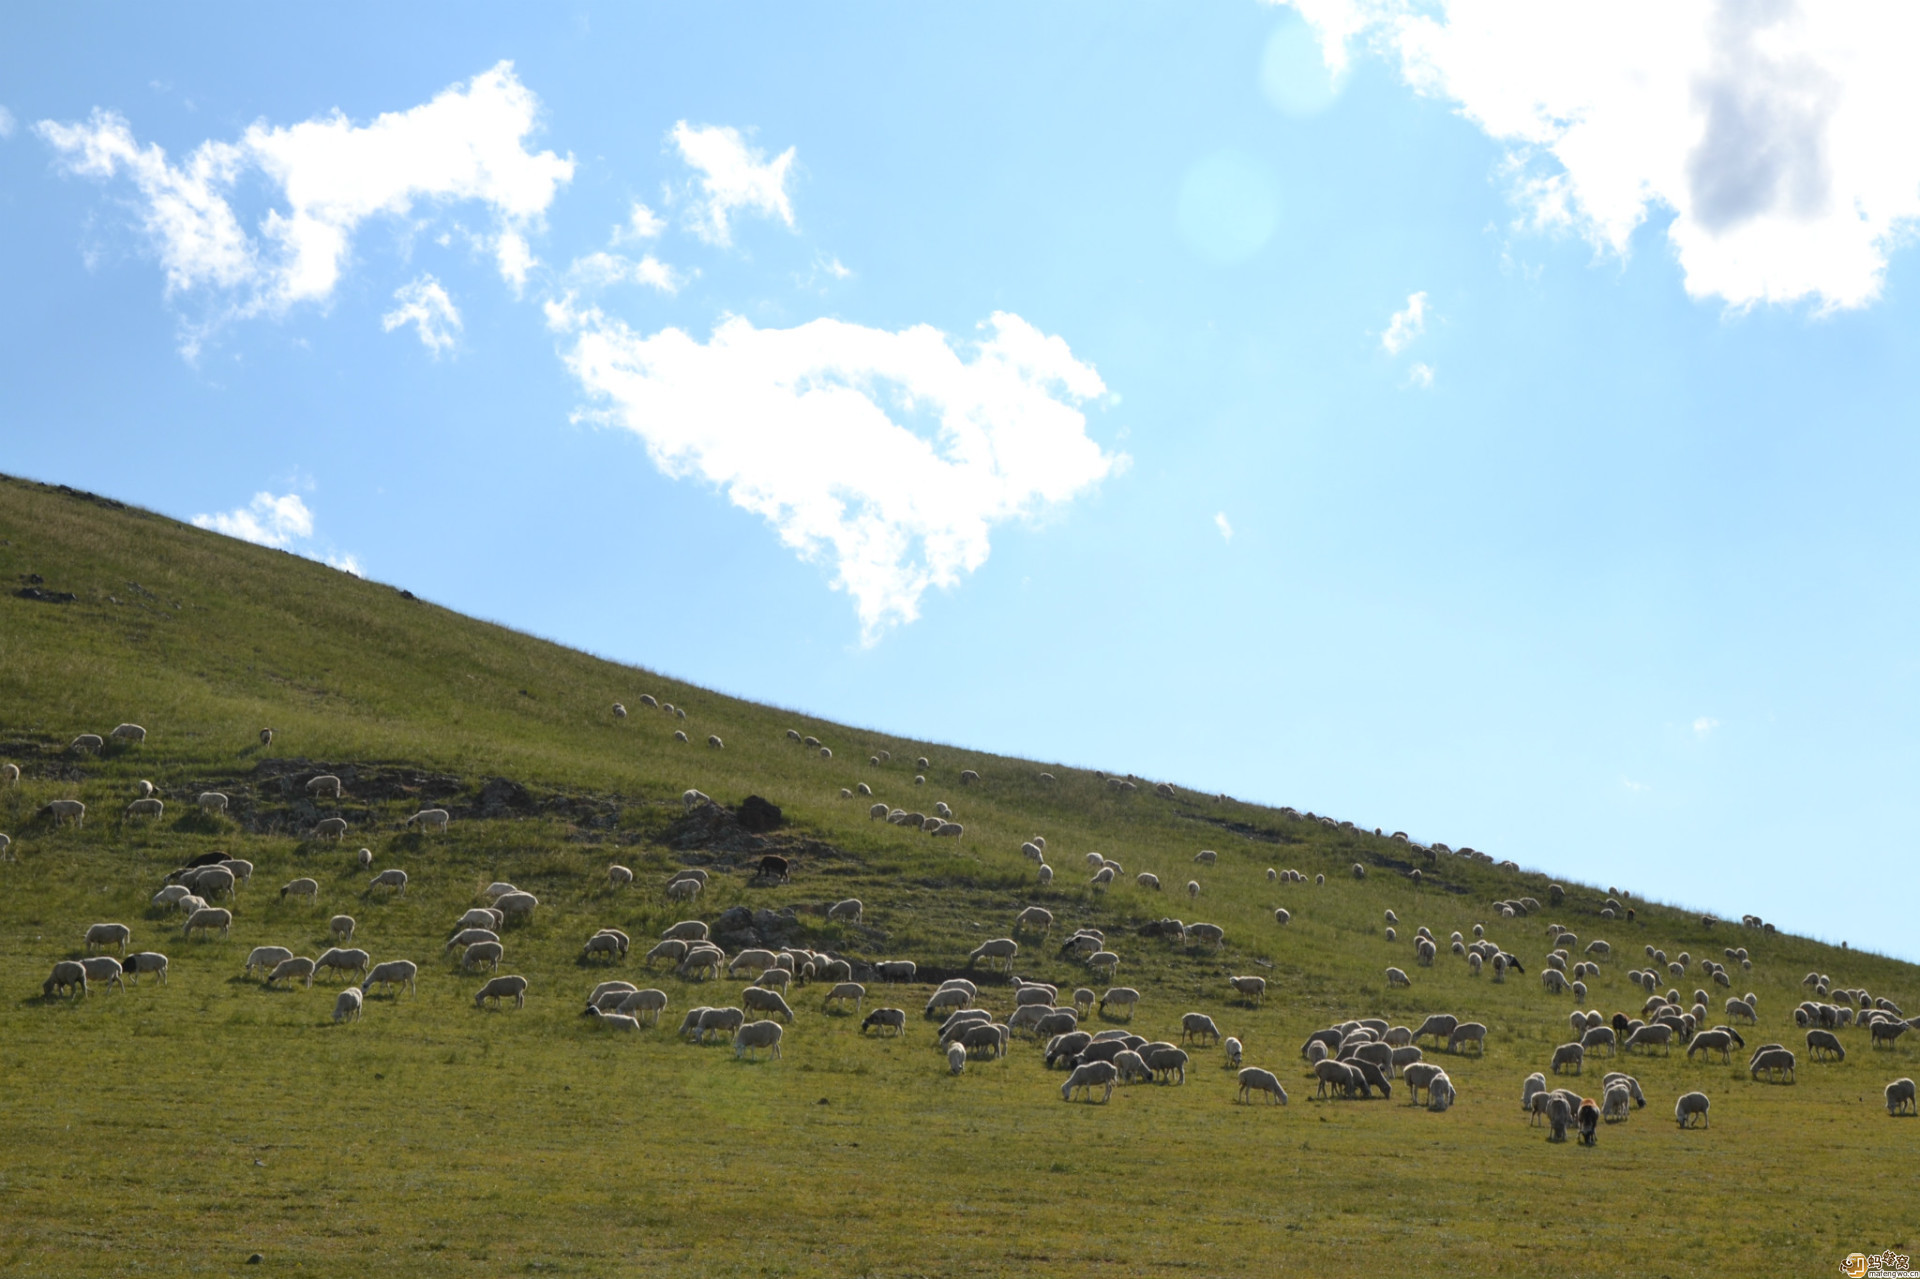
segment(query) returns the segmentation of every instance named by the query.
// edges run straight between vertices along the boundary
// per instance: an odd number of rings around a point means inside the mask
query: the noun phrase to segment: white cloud
[[[597,252],[575,260],[569,268],[568,277],[571,282],[582,288],[597,288],[622,283],[642,284],[669,295],[676,294],[692,277],[647,254],[637,261],[618,254]]]
[[[382,317],[383,328],[389,332],[410,323],[416,325],[419,339],[436,357],[454,346],[463,322],[454,304],[442,285],[431,274],[425,274],[396,290],[393,297],[400,305]]]
[[[1621,782],[1624,788],[1630,793],[1645,793],[1651,790],[1650,785],[1634,780],[1622,775]]]
[[[1214,523],[1224,540],[1231,542],[1234,531],[1225,513],[1217,512],[1213,518]]]
[[[1703,738],[1709,735],[1720,726],[1720,721],[1714,718],[1702,716],[1693,720],[1692,727],[1695,735]]]
[[[1416,362],[1409,368],[1409,377],[1411,384],[1421,389],[1429,389],[1433,386],[1436,373],[1434,365],[1422,362]]]
[[[1416,292],[1409,295],[1405,308],[1393,314],[1388,327],[1382,336],[1382,347],[1391,355],[1397,355],[1424,332],[1427,293]]]
[[[502,276],[518,288],[536,262],[526,236],[539,226],[559,187],[571,179],[574,163],[549,151],[529,152],[523,142],[536,126],[539,100],[516,79],[511,62],[503,62],[466,83],[452,86],[425,104],[356,125],[339,112],[285,128],[254,123],[237,143],[207,140],[176,166],[158,144],[139,145],[125,118],[97,108],[86,123],[41,122],[36,129],[73,173],[105,179],[126,172],[138,190],[140,217],[164,264],[170,292],[208,287],[223,291],[231,315],[276,314],[299,302],[324,302],[331,297],[349,258],[354,234],[371,217],[414,217],[416,205],[478,201],[492,213],[493,227],[487,239]],[[229,202],[245,177],[263,176],[277,201],[250,234]]]
[[[1816,299],[1823,309],[1861,307],[1879,298],[1890,251],[1906,239],[1920,213],[1920,137],[1908,125],[1920,103],[1909,52],[1920,40],[1920,7],[1894,2],[1817,6],[1789,0],[1753,5],[1684,0],[1603,9],[1508,0],[1291,0],[1318,31],[1329,66],[1343,67],[1355,41],[1390,60],[1417,92],[1446,101],[1508,150],[1512,194],[1527,222],[1572,229],[1606,252],[1623,255],[1643,222],[1672,214],[1666,232],[1691,296],[1742,306]]]
[[[563,358],[601,408],[582,415],[639,434],[655,464],[670,477],[697,477],[722,488],[733,503],[766,519],[801,558],[832,565],[834,586],[853,597],[868,644],[891,625],[912,621],[929,586],[949,588],[988,559],[991,527],[1072,499],[1124,465],[1125,456],[1104,453],[1087,435],[1081,405],[1106,389],[1095,370],[1073,357],[1066,343],[1007,313],[993,315],[975,342],[959,343],[923,324],[896,333],[823,318],[788,329],[759,329],[742,317],[724,319],[705,343],[674,327],[645,336],[595,310],[575,310],[569,301],[548,304],[549,323],[572,338]]]
[[[337,554],[329,552],[324,556],[324,562],[330,566],[357,576],[364,576],[361,565],[357,557],[351,554]]]
[[[692,228],[706,241],[722,246],[732,243],[731,218],[737,212],[757,213],[781,221],[791,229],[795,221],[787,185],[796,153],[792,146],[769,162],[762,151],[748,146],[738,129],[720,126],[690,126],[682,119],[669,134],[685,163],[700,173]]]
[[[666,221],[644,203],[636,202],[632,206],[629,219],[626,224],[615,227],[611,242],[617,245],[630,240],[647,240],[656,238],[662,234],[666,227]]]
[[[16,125],[16,118],[4,105],[0,105],[0,139],[8,139],[13,135]]]
[[[191,522],[196,526],[260,545],[279,548],[287,547],[293,540],[311,538],[313,530],[313,515],[300,496],[292,493],[277,497],[269,492],[263,491],[256,494],[249,505],[228,512],[194,515]]]

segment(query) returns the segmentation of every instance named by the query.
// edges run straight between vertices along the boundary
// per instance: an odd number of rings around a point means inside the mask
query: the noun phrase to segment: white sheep
[[[1201,890],[1200,884],[1196,881],[1189,881],[1185,888],[1190,898],[1196,900]]]
[[[305,788],[310,796],[317,797],[324,795],[337,799],[342,796],[342,785],[340,777],[330,774],[315,776],[307,782]]]
[[[993,967],[995,960],[999,960],[1004,968],[1010,972],[1012,960],[1019,954],[1019,945],[1013,938],[999,938],[986,941],[969,953],[967,966],[971,967],[982,958],[987,959],[989,970]]]
[[[514,975],[494,976],[477,990],[474,1001],[476,1009],[482,1008],[489,999],[496,1002],[505,997],[512,997],[516,1008],[523,1008],[528,981],[524,976]]]
[[[398,960],[384,962],[371,968],[361,985],[362,992],[368,991],[376,984],[392,987],[404,985],[409,992],[414,992],[418,967],[413,961]]]
[[[188,918],[185,926],[184,935],[190,937],[196,929],[219,928],[222,937],[228,937],[233,918],[232,912],[224,908],[204,907],[194,911]]]
[[[324,819],[316,823],[313,832],[314,839],[338,839],[343,838],[348,829],[348,823],[345,818],[335,816]]]
[[[1267,986],[1266,978],[1255,975],[1250,976],[1229,976],[1229,984],[1236,992],[1252,1000],[1257,1004],[1263,1002]]]
[[[17,860],[11,852],[11,838],[7,835],[0,832],[0,860],[12,861]]]
[[[85,934],[85,943],[89,951],[98,946],[118,948],[123,955],[131,938],[131,931],[128,926],[118,923],[97,923],[88,927]]]
[[[446,830],[450,820],[450,812],[441,808],[422,809],[407,820],[406,826],[411,827],[418,824],[424,828],[442,832]]]
[[[621,997],[614,1010],[634,1017],[645,1024],[657,1025],[669,1002],[667,994],[662,990],[650,988],[627,992]]]
[[[660,936],[663,940],[704,941],[709,935],[709,928],[704,922],[696,920],[679,921],[662,932]]]
[[[118,985],[124,989],[124,972],[120,961],[112,956],[90,956],[79,961],[86,975],[90,985],[103,984],[108,988]]]
[[[371,849],[367,848],[360,848],[356,855],[356,867],[362,870],[368,869],[372,866],[373,856]]]
[[[749,986],[743,990],[741,995],[742,1005],[746,1011],[765,1013],[781,1017],[789,1023],[793,1020],[792,1010],[778,991],[768,988]]]
[[[1584,1049],[1580,1043],[1568,1043],[1556,1047],[1552,1055],[1550,1068],[1553,1073],[1559,1074],[1563,1067],[1572,1067],[1572,1073],[1579,1074],[1583,1072],[1584,1056]]]
[[[688,743],[690,740],[688,736],[684,731],[676,730],[672,736],[673,740],[680,743]]]
[[[1920,1113],[1920,1106],[1916,1102],[1916,1082],[1910,1078],[1901,1078],[1887,1085],[1885,1089],[1885,1101],[1890,1115],[1898,1115],[1902,1113]]]
[[[538,899],[533,893],[514,891],[500,896],[494,903],[494,908],[502,913],[503,920],[530,917],[538,905]]]
[[[342,948],[334,947],[325,951],[315,960],[316,972],[321,969],[349,972],[365,972],[371,963],[369,952],[356,948]]]
[[[338,941],[351,941],[357,926],[353,917],[343,914],[332,916],[329,922],[329,930],[332,937]]]
[[[1043,886],[1049,885],[1053,882],[1054,874],[1052,867],[1043,863],[1039,868],[1038,875],[1038,882]]]
[[[1115,987],[1107,989],[1098,1002],[1098,1008],[1104,1014],[1110,1004],[1116,1008],[1125,1007],[1130,1021],[1140,999],[1140,992],[1136,989],[1128,987]]]
[[[147,816],[157,820],[164,815],[164,802],[158,798],[143,798],[134,800],[126,806],[123,814],[127,817]]]
[[[947,1051],[947,1057],[950,1074],[958,1075],[964,1072],[968,1058],[966,1050],[961,1044],[955,1043],[948,1046]]]
[[[245,964],[244,974],[250,976],[254,968],[258,967],[268,969],[292,957],[292,952],[285,947],[268,945],[254,948],[250,953]]]
[[[1707,1127],[1710,1100],[1706,1093],[1696,1091],[1683,1094],[1676,1103],[1675,1116],[1678,1124],[1682,1129],[1694,1126],[1691,1121],[1697,1117],[1699,1127]]]
[[[1288,1097],[1278,1078],[1272,1072],[1256,1067],[1246,1067],[1238,1071],[1239,1099],[1243,1102],[1250,1102],[1254,1092],[1265,1094],[1269,1104],[1287,1105]]]
[[[1396,967],[1387,967],[1386,972],[1386,979],[1389,988],[1398,987],[1405,987],[1410,988],[1411,984],[1409,976],[1402,970]]]
[[[87,806],[82,801],[67,799],[57,799],[49,802],[41,811],[53,819],[56,825],[70,820],[77,826],[83,826]]]
[[[634,881],[634,874],[630,868],[617,864],[611,864],[608,868],[608,888],[619,888],[629,886]]]
[[[89,994],[87,974],[84,965],[76,960],[57,961],[52,967],[50,976],[43,985],[43,996],[49,998],[61,991],[66,991],[77,997]]]
[[[456,932],[470,927],[496,931],[502,923],[504,917],[502,912],[487,907],[477,907],[469,910],[453,925]]]
[[[480,941],[468,946],[464,953],[461,961],[463,969],[476,969],[484,965],[491,971],[497,972],[498,965],[504,954],[503,943],[496,941]]]
[[[361,1017],[363,1009],[362,991],[353,987],[347,987],[338,993],[332,1017],[336,1024],[344,1020],[356,1020]]]
[[[266,987],[271,987],[277,982],[283,980],[303,980],[307,988],[311,988],[316,968],[316,961],[312,958],[290,956],[275,963],[265,982]]]
[[[127,956],[123,966],[123,970],[131,984],[137,984],[139,974],[155,973],[164,986],[168,981],[168,959],[166,955],[156,952],[138,952]]]
[[[108,736],[113,739],[130,741],[140,743],[145,741],[148,731],[141,726],[131,723],[122,723],[115,727]]]
[[[250,860],[235,858],[226,858],[217,865],[221,868],[227,870],[239,882],[250,884],[254,866]]]
[[[847,899],[836,903],[828,909],[827,916],[828,920],[840,920],[858,923],[862,920],[864,907],[860,899]]]
[[[710,735],[707,740],[707,745],[713,749],[724,749],[724,743],[720,737],[716,735]]]
[[[1075,1067],[1061,1088],[1063,1101],[1070,1101],[1075,1091],[1085,1091],[1088,1101],[1092,1102],[1092,1090],[1096,1087],[1104,1087],[1102,1102],[1110,1101],[1115,1084],[1119,1076],[1119,1068],[1112,1061],[1091,1061]]]
[[[1223,1046],[1226,1057],[1226,1067],[1230,1069],[1238,1069],[1241,1064],[1243,1052],[1243,1045],[1237,1037],[1228,1037],[1224,1042]]]
[[[847,981],[835,984],[829,991],[822,1002],[823,1012],[828,1004],[845,1001],[851,998],[856,1004],[856,1015],[860,1011],[866,991],[864,986],[856,982]],[[934,1007],[930,1002],[929,1011]]]
[[[371,880],[366,891],[369,895],[376,887],[395,887],[397,896],[404,896],[408,881],[408,875],[403,869],[391,868],[382,871]]]
[[[20,770],[17,764],[7,763],[0,766],[0,782],[4,782],[7,786],[11,786],[19,783],[21,776]]]

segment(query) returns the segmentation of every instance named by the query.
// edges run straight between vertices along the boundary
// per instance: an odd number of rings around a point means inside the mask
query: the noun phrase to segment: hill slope
[[[1547,879],[1224,798],[1119,789],[1098,775],[843,727],[724,697],[456,615],[397,590],[86,495],[0,480],[0,755],[24,773],[0,798],[15,857],[0,873],[0,1177],[0,1270],[21,1275],[219,1270],[257,1250],[282,1272],[820,1274],[1039,1271],[1353,1272],[1357,1254],[1439,1259],[1467,1274],[1636,1274],[1679,1267],[1784,1273],[1911,1241],[1914,1126],[1887,1118],[1881,1086],[1914,1070],[1911,1036],[1879,1051],[1851,1028],[1844,1063],[1811,1063],[1791,1014],[1810,969],[1920,1011],[1915,968],[1672,910],[1633,894],[1634,920],[1602,915],[1612,887],[1568,884],[1561,904],[1507,919],[1494,902],[1551,896]],[[950,1076],[918,1011],[935,982],[1032,904],[1055,914],[1051,938],[1025,937],[1016,972],[1069,987],[1102,986],[1058,944],[1075,927],[1103,929],[1147,1037],[1177,1039],[1183,1012],[1206,1011],[1292,1092],[1288,1108],[1242,1107],[1218,1048],[1196,1048],[1184,1087],[1127,1087],[1106,1106],[1065,1105],[1032,1044]],[[1572,1001],[1537,980],[1550,922],[1613,946],[1583,1006],[1638,1015],[1645,994],[1625,979],[1648,946],[1697,961],[1659,987],[1759,995],[1760,1025],[1743,1034],[1800,1052],[1796,1085],[1755,1083],[1736,1059],[1631,1058],[1651,1103],[1589,1150],[1550,1145],[1518,1113],[1519,1082],[1567,1038]],[[787,945],[868,961],[913,958],[922,980],[869,991],[911,1013],[905,1038],[878,1040],[800,987],[780,1061],[749,1063],[671,1033],[687,1007],[738,1001],[742,980],[695,982],[639,961],[660,930],[687,916],[711,922],[724,946]],[[1441,1010],[1490,1026],[1484,1058],[1440,1054],[1461,1093],[1451,1112],[1315,1097],[1299,1049],[1311,1030],[1364,1015],[1410,1025]],[[257,944],[318,954],[337,911],[357,918],[356,946],[422,965],[415,993],[372,997],[360,1023],[331,1026],[332,989],[265,990],[240,969]],[[539,895],[534,921],[505,931],[503,970],[529,977],[526,1008],[476,1012],[477,976],[443,955],[451,924],[498,878]],[[170,954],[170,981],[68,1001],[41,999],[40,983],[100,919],[131,924],[136,947]],[[147,903],[172,868],[214,849],[254,862],[230,936],[182,940],[177,917]],[[632,1035],[600,1031],[578,1014],[588,990],[614,976],[667,991],[668,1024]],[[1446,952],[1445,938],[1481,926],[1528,969],[1498,986]],[[860,786],[902,809],[951,805],[966,831],[957,842],[870,820]],[[719,808],[687,813],[689,786],[735,810],[752,794],[778,805],[782,821],[755,834]],[[147,727],[147,741],[76,754],[67,743],[127,720]],[[618,964],[580,956],[599,927],[621,927],[642,944]],[[1711,1129],[1677,1133],[1672,1101],[1693,1088],[1713,1098]],[[410,874],[404,897],[369,892],[353,853]],[[662,897],[669,875],[696,864],[713,878],[690,907]],[[1160,935],[1167,915],[1222,927],[1219,949]],[[167,808],[158,821],[120,815],[140,778],[154,782]],[[1697,965],[1736,946],[1752,956],[1723,991]],[[1038,833],[1058,878],[1043,888],[1020,844]],[[38,814],[57,797],[89,804],[78,829]],[[429,803],[454,814],[444,836],[404,825]],[[1111,889],[1088,886],[1092,851],[1125,865]],[[1424,924],[1443,942],[1433,967],[1417,964],[1410,938]],[[344,779],[340,800],[309,798],[304,781],[322,772]],[[791,883],[752,876],[767,851],[793,861]],[[321,882],[317,906],[274,891],[298,875]],[[1259,1005],[1227,987],[1236,972],[1269,980]],[[828,920],[825,906],[852,896],[866,905],[859,923]],[[1004,977],[979,975],[985,1004],[1006,1016]],[[201,816],[193,801],[205,789],[231,797],[227,816]],[[310,838],[325,816],[348,819],[344,845]],[[630,889],[608,886],[609,863],[635,871]],[[1387,988],[1389,964],[1411,973],[1412,988]]]

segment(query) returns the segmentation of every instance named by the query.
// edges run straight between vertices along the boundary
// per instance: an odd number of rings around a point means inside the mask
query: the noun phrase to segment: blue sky
[[[1306,0],[1300,10],[1263,4],[984,6],[939,11],[790,5],[395,13],[383,9],[118,15],[111,31],[62,8],[0,18],[0,469],[95,490],[342,564],[466,611],[732,692],[860,724],[1300,806],[1597,882],[1920,959],[1898,911],[1864,908],[1911,866],[1917,738],[1912,271],[1920,160],[1892,12],[1852,16],[1666,5],[1560,29],[1542,8]]]

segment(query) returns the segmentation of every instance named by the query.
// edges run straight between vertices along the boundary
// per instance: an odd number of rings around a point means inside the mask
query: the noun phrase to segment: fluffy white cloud
[[[493,216],[489,242],[503,277],[518,286],[536,262],[527,239],[574,168],[572,159],[526,150],[525,139],[536,127],[539,99],[519,82],[507,61],[465,83],[452,86],[425,104],[357,125],[339,113],[283,128],[256,122],[237,143],[207,140],[176,165],[157,144],[140,145],[124,117],[97,109],[85,123],[41,122],[36,128],[73,173],[108,179],[124,171],[138,190],[140,216],[160,255],[172,291],[208,286],[227,292],[232,314],[279,313],[295,303],[328,300],[342,275],[356,230],[371,217],[411,217],[419,204],[481,203]],[[243,179],[263,176],[280,205],[269,209],[253,233],[244,227],[231,202]]]
[[[634,202],[628,222],[615,228],[612,240],[615,245],[631,240],[647,240],[657,238],[667,229],[665,220],[644,203]]]
[[[756,213],[782,221],[788,228],[794,227],[794,216],[787,185],[795,158],[794,147],[768,161],[760,150],[748,146],[738,129],[719,126],[690,126],[683,120],[676,124],[669,135],[684,162],[699,173],[693,209],[693,230],[708,242],[723,246],[732,243],[731,219],[736,212]]]
[[[1231,542],[1234,532],[1225,512],[1217,512],[1214,517],[1214,523],[1224,540]]]
[[[292,493],[277,497],[269,492],[263,491],[256,494],[249,505],[228,512],[194,515],[191,522],[198,527],[265,546],[286,548],[293,540],[311,538],[313,530],[313,514],[300,497]]]
[[[571,265],[568,274],[569,280],[580,287],[595,288],[622,283],[640,284],[670,295],[677,293],[691,278],[648,253],[637,261],[615,253],[597,252],[575,260]]]
[[[1434,366],[1424,362],[1416,362],[1409,368],[1409,377],[1411,384],[1421,389],[1429,389],[1433,386],[1436,373]]]
[[[869,644],[890,625],[912,621],[929,586],[950,587],[987,560],[991,527],[1073,499],[1126,462],[1089,439],[1079,405],[1105,391],[1097,371],[1074,357],[1065,342],[1010,314],[995,314],[974,343],[959,343],[923,324],[896,333],[823,318],[788,329],[760,329],[742,317],[726,318],[705,343],[674,327],[646,336],[599,312],[560,302],[547,307],[552,326],[571,337],[563,358],[599,407],[584,415],[640,435],[657,467],[672,477],[699,477],[723,489],[733,503],[766,519],[801,557],[833,566],[833,585],[852,596]]]
[[[1417,292],[1409,295],[1405,308],[1391,315],[1388,327],[1382,336],[1382,346],[1390,355],[1397,355],[1424,332],[1426,301],[1428,295],[1424,292]]]
[[[1920,7],[1888,0],[1839,5],[1671,0],[1596,8],[1515,0],[1291,0],[1318,31],[1329,67],[1342,68],[1356,43],[1389,59],[1416,91],[1453,103],[1461,114],[1508,147],[1513,195],[1528,221],[1570,228],[1609,252],[1624,254],[1641,223],[1670,212],[1667,234],[1691,295],[1741,306],[1815,298],[1823,309],[1862,307],[1880,296],[1888,255],[1920,216],[1920,136],[1908,125],[1920,103],[1909,52],[1920,42]]]
[[[1700,737],[1706,737],[1720,726],[1720,720],[1704,716],[1695,719],[1692,724],[1693,732]]]
[[[388,333],[409,323],[416,325],[419,339],[436,357],[454,346],[463,321],[443,286],[431,275],[427,273],[396,290],[394,297],[399,306],[382,316],[383,327]]]
[[[16,120],[12,113],[4,105],[0,105],[0,139],[9,139],[15,131]]]

